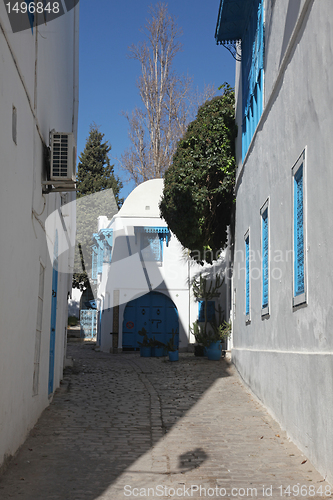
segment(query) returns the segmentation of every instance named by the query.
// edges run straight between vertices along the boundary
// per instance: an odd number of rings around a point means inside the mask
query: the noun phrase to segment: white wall
[[[110,267],[105,266],[102,279],[98,289],[98,296],[103,304],[104,297],[104,310],[101,340],[101,350],[108,352],[112,346],[113,316],[112,310],[114,290],[119,290],[119,322],[118,329],[119,333],[118,344],[120,349],[122,345],[122,327],[125,308],[128,302],[147,293],[151,290],[167,295],[177,307],[179,319],[179,330],[180,350],[187,350],[188,344],[196,341],[190,333],[189,328],[198,317],[198,303],[195,299],[189,285],[193,278],[203,272],[217,273],[222,267],[222,262],[218,262],[215,266],[209,266],[203,267],[193,261],[189,263],[186,252],[172,232],[168,246],[163,241],[163,261],[161,266],[154,262],[145,262],[146,276],[140,258],[140,235],[135,228],[149,226],[166,227],[165,221],[160,218],[158,204],[162,194],[163,180],[155,179],[140,185],[132,192],[119,212],[112,220],[110,226],[113,230],[113,241],[112,262]],[[225,294],[222,301],[225,303]]]
[[[333,155],[333,143],[331,139],[333,96],[332,92],[333,76],[331,61],[333,55],[332,4],[331,0],[299,1],[297,18],[289,1],[275,2],[273,10],[269,1],[265,8],[270,21],[266,28],[265,109],[243,168],[238,170],[237,189],[235,261],[233,278],[236,295],[233,360],[242,376],[296,443],[328,480],[333,481],[333,451],[330,445],[333,439],[333,338],[331,334],[333,283],[331,277],[329,257],[333,242],[331,227],[333,172],[331,167]],[[296,309],[292,308],[293,288],[293,258],[290,252],[293,247],[293,199],[292,168],[304,149],[306,150],[305,174],[305,206],[307,306]],[[270,298],[270,317],[261,318],[261,227],[260,208],[269,197]],[[251,263],[252,277],[250,284],[251,324],[245,324],[245,284],[244,233],[250,229],[250,249],[256,253]],[[285,23],[289,3],[292,22]]]
[[[49,402],[48,393],[51,300],[52,294],[52,266],[48,252],[44,220],[61,204],[60,193],[42,195],[42,180],[47,179],[43,163],[43,143],[49,146],[49,131],[53,128],[63,131],[77,133],[78,8],[47,25],[36,28],[13,34],[10,27],[4,4],[0,4],[0,160],[2,177],[0,185],[1,260],[0,265],[1,284],[0,295],[0,375],[2,382],[0,388],[0,466],[5,457],[14,453]],[[68,274],[59,274],[58,287],[58,304],[55,355],[54,388],[58,387],[62,374],[66,333],[67,309],[67,294],[70,283]],[[33,383],[40,263],[45,267],[40,360],[40,370],[38,394],[32,395]],[[12,138],[12,111],[14,105],[17,110],[17,145]],[[73,198],[74,194],[68,194],[68,202]],[[48,236],[54,241],[54,231]],[[75,229],[73,223],[69,230]]]

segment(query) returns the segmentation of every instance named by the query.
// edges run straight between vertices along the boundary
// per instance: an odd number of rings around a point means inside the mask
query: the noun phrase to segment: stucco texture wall
[[[333,172],[331,166],[333,155],[333,143],[331,139],[333,99],[333,74],[331,62],[333,55],[332,3],[328,0],[295,2],[292,10],[291,2],[274,2],[266,29],[265,109],[243,166],[238,169],[237,191],[235,259],[233,285],[236,290],[233,360],[244,379],[301,448],[328,479],[333,482],[333,449],[327,444],[333,441],[333,337],[331,333],[333,284],[329,257],[333,242],[331,227]],[[305,240],[305,261],[307,303],[304,307],[293,308],[293,185],[292,167],[305,150],[304,174]],[[269,252],[270,257],[269,300],[269,316],[262,317],[261,230],[260,209],[267,199],[269,204]],[[254,254],[250,266],[250,324],[245,322],[245,252],[244,235],[248,229],[250,236],[250,249]]]

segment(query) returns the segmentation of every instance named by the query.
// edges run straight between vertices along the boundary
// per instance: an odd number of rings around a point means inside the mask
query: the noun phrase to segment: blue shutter
[[[245,247],[246,253],[245,251],[246,263],[246,301],[245,314],[249,316],[250,308],[250,286],[249,265],[249,237],[248,235],[245,241]]]
[[[263,0],[254,0],[251,14],[246,31],[242,39],[242,100],[243,112],[242,135],[242,153],[243,161],[262,113],[263,107],[263,81],[264,59],[264,4]]]
[[[295,285],[294,290],[294,295],[296,296],[304,293],[304,232],[303,225],[304,227],[303,204],[303,165],[300,166],[294,177],[294,281]]]
[[[268,307],[268,208],[266,208],[262,215],[262,285],[263,289],[262,296],[262,308]]]
[[[103,270],[103,259],[104,247],[103,243],[98,245],[97,262],[97,272],[98,274],[102,274]]]

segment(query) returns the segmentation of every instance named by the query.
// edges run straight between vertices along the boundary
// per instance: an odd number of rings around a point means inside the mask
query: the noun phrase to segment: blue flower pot
[[[178,361],[179,359],[179,355],[178,350],[174,351],[170,351],[168,352],[169,356],[169,361]]]
[[[152,357],[163,357],[164,355],[164,347],[152,347]]]
[[[208,360],[219,361],[221,357],[222,351],[221,349],[214,349],[208,348],[207,350]]]
[[[151,350],[153,349],[150,347],[145,347],[141,346],[140,349],[140,356],[143,357],[151,357],[152,353]]]
[[[221,342],[219,341],[217,342],[211,342],[211,344],[210,344],[208,349],[220,350],[222,349],[221,344]]]

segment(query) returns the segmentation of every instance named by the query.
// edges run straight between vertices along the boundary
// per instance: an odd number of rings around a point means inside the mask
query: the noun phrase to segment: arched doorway
[[[131,349],[137,349],[141,346],[137,343],[142,341],[142,337],[137,333],[144,327],[147,332],[149,338],[154,338],[166,344],[172,336],[172,331],[176,332],[175,342],[178,347],[179,340],[179,325],[177,308],[171,299],[165,295],[157,292],[151,292],[131,301],[127,304],[124,312],[122,346],[124,350]]]

